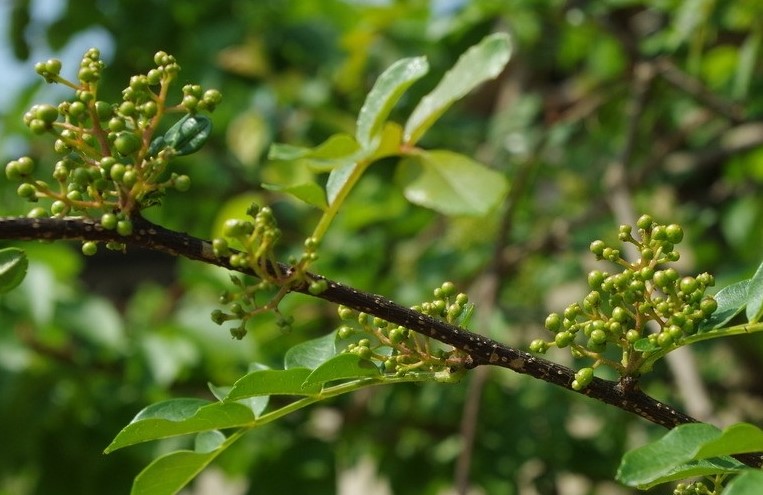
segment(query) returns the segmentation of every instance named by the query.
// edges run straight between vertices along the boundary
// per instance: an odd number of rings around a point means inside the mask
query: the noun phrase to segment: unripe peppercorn
[[[84,255],[89,256],[95,255],[97,251],[97,243],[90,241],[83,243],[81,250]]]
[[[653,223],[653,219],[650,215],[644,214],[637,220],[636,225],[639,229],[648,230],[650,229]]]
[[[116,230],[119,235],[126,236],[131,235],[133,231],[133,225],[131,221],[127,219],[121,220],[117,222]]]
[[[553,314],[548,315],[545,321],[545,328],[552,332],[557,332],[561,327],[561,319],[560,315],[556,313],[551,313]]]
[[[681,242],[684,234],[682,229],[679,225],[675,224],[670,224],[665,229],[666,233],[666,237],[668,241],[674,244],[677,244]]]
[[[590,245],[590,251],[599,258],[603,257],[603,255],[606,245],[602,240],[594,240]]]

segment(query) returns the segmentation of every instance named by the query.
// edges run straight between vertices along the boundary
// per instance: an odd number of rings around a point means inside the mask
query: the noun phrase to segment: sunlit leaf
[[[285,356],[285,368],[288,370],[294,368],[307,368],[313,370],[336,355],[336,332],[332,332],[324,336],[300,343],[288,350]]]
[[[623,457],[615,479],[629,486],[644,486],[668,474],[678,466],[692,460],[694,451],[702,444],[719,436],[721,431],[712,425],[700,423],[679,426],[670,431],[657,441],[651,443],[627,452]]]
[[[368,146],[381,127],[393,107],[405,91],[417,80],[427,73],[429,66],[425,57],[416,57],[399,60],[381,74],[368,94],[358,116],[356,134],[357,141],[364,147]]]
[[[220,453],[220,449],[209,452],[176,451],[157,458],[137,475],[132,486],[131,495],[173,495],[177,493],[210,463]]]
[[[714,426],[702,423],[680,425],[656,441],[624,454],[615,479],[629,486],[636,486],[643,489],[662,483],[694,476],[708,475],[718,473],[734,473],[746,469],[745,465],[731,457],[719,455],[725,452],[729,454],[745,451],[750,447],[750,442],[740,441],[740,435],[750,431],[748,427],[730,428],[723,432]]]
[[[117,435],[109,446],[105,449],[106,453],[134,444],[164,438],[211,430],[244,426],[250,424],[254,421],[254,415],[250,408],[244,405],[232,402],[228,403],[211,402],[199,399],[172,399],[150,405],[143,410],[124,428]]]
[[[28,260],[23,250],[16,248],[5,248],[0,250],[0,294],[7,292],[19,285],[24,278],[26,274],[28,266]]]
[[[722,327],[745,308],[747,301],[747,297],[750,280],[744,280],[726,287],[719,291],[714,297],[717,303],[717,308],[710,318],[701,324],[699,330],[700,332]]]
[[[227,401],[235,401],[250,397],[274,395],[312,395],[320,391],[320,386],[304,387],[303,384],[313,370],[302,367],[294,367],[287,370],[259,370],[249,373],[235,382],[225,399]]]
[[[339,133],[331,136],[321,144],[313,148],[299,147],[282,144],[275,144],[270,147],[268,158],[272,160],[292,161],[301,160],[315,171],[320,172],[328,171],[355,161],[357,153],[362,149],[355,138],[345,133]]]
[[[737,423],[726,428],[719,437],[705,443],[702,446],[696,454],[694,458],[705,458],[742,453],[757,452],[763,452],[763,430],[749,423]]]
[[[326,210],[327,206],[325,194],[323,188],[316,183],[310,182],[291,185],[262,184],[263,189],[287,193],[308,204],[315,207]]]
[[[370,361],[352,353],[346,353],[337,355],[317,367],[306,379],[303,385],[308,386],[318,384],[322,384],[330,381],[355,379],[380,376],[381,373],[377,366]]]
[[[763,313],[763,262],[758,268],[756,272],[750,280],[747,290],[746,311],[746,316],[749,322],[752,323],[759,321]]]
[[[326,184],[326,193],[329,204],[332,204],[336,199],[347,182],[358,169],[359,165],[355,163],[351,163],[335,169],[331,171]]]
[[[496,207],[505,196],[508,190],[508,182],[503,175],[461,154],[443,150],[418,152],[413,159],[422,165],[423,171],[416,179],[405,187],[404,192],[407,199],[413,203],[433,209],[447,215],[484,215]],[[409,166],[410,162],[402,165]]]
[[[250,408],[255,416],[255,417],[259,417],[266,408],[269,402],[269,395],[257,395],[253,396],[237,400],[237,402]],[[207,384],[209,388],[217,400],[222,401],[227,398],[232,389],[231,386],[224,387],[216,386],[210,383]]]
[[[411,144],[416,143],[435,121],[456,101],[487,80],[495,78],[503,69],[509,60],[511,51],[511,44],[509,36],[504,33],[496,33],[485,38],[478,44],[467,50],[444,76],[436,87],[421,100],[410,116],[405,126],[404,135],[404,142]]]

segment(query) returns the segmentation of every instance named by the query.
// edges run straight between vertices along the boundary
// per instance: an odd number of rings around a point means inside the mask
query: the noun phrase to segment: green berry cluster
[[[710,490],[702,481],[697,481],[692,483],[681,483],[677,484],[673,492],[673,495],[715,495],[716,492],[714,490]]]
[[[718,304],[711,296],[705,295],[706,289],[714,284],[714,278],[705,272],[696,276],[681,276],[675,268],[667,266],[680,258],[675,246],[683,240],[683,229],[677,224],[664,225],[656,223],[650,215],[643,215],[637,220],[635,238],[631,226],[620,225],[618,238],[621,242],[634,244],[640,257],[632,263],[621,258],[620,250],[600,240],[591,243],[590,249],[597,259],[609,261],[623,270],[617,273],[595,270],[588,274],[588,283],[591,290],[582,302],[569,305],[562,314],[552,313],[545,319],[545,327],[554,334],[553,340],[536,339],[529,346],[533,352],[545,353],[550,347],[569,348],[575,358],[587,357],[594,361],[593,365],[579,370],[572,385],[577,390],[584,388],[593,379],[593,369],[603,364],[612,367],[623,377],[637,377],[650,369],[655,360],[681,345],[683,339],[697,332],[700,324],[716,310]],[[620,362],[606,358],[604,354],[609,348],[619,348],[622,356]]]
[[[438,342],[402,326],[392,324],[382,319],[339,305],[338,314],[343,323],[337,330],[338,342],[345,342],[344,352],[354,353],[365,359],[375,361],[386,374],[401,376],[412,372],[443,373],[449,377],[456,370],[462,369],[466,355],[457,349],[447,348]],[[414,310],[463,326],[467,324],[473,310],[473,305],[469,303],[467,295],[457,292],[453,283],[447,281],[434,290],[434,299],[412,307]]]
[[[99,85],[105,65],[97,49],[89,49],[82,58],[76,81],[70,81],[61,76],[61,61],[54,59],[36,64],[35,69],[47,82],[65,85],[74,90],[74,98],[55,105],[37,104],[24,114],[23,121],[34,134],[50,133],[55,137],[53,148],[60,157],[53,169],[54,183],[34,179],[35,164],[31,157],[22,157],[7,164],[4,171],[8,179],[20,183],[17,190],[19,196],[32,202],[46,199],[51,202],[49,208],[35,207],[29,213],[29,217],[62,216],[78,215],[101,220],[102,227],[127,235],[132,232],[131,217],[142,209],[158,203],[168,188],[185,191],[191,186],[189,176],[165,172],[172,157],[197,150],[209,135],[211,124],[207,118],[190,115],[199,110],[212,111],[221,101],[220,93],[215,90],[203,91],[197,84],[183,87],[183,101],[174,107],[167,104],[169,87],[181,69],[172,56],[160,51],[154,57],[155,67],[146,74],[133,76],[122,93],[122,102],[112,103],[99,99]],[[188,114],[164,136],[155,136],[161,120],[170,111]],[[95,243],[85,243],[82,250],[87,254],[95,253]],[[122,249],[121,243],[114,243],[111,247]]]

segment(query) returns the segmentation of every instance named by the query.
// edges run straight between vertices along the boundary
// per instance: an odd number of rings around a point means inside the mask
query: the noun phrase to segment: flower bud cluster
[[[577,389],[583,388],[593,379],[593,369],[602,364],[613,367],[623,376],[638,376],[653,364],[647,359],[657,353],[661,356],[681,345],[683,339],[697,332],[700,323],[708,318],[717,308],[717,302],[704,291],[715,283],[713,277],[707,273],[691,276],[681,276],[675,268],[667,266],[680,258],[675,246],[683,240],[683,230],[677,224],[663,225],[657,223],[648,215],[643,215],[637,222],[637,237],[633,237],[631,226],[622,225],[619,230],[619,241],[636,245],[640,258],[631,264],[622,258],[618,249],[598,240],[591,243],[590,249],[597,259],[611,262],[622,270],[617,273],[595,270],[587,275],[590,291],[583,301],[571,304],[561,313],[552,313],[545,319],[545,328],[554,334],[552,341],[538,339],[529,344],[532,351],[542,353],[551,347],[569,348],[574,357],[587,357],[594,360],[593,368],[582,368],[572,385]],[[619,363],[605,358],[604,353],[610,348],[619,348],[622,358]]]
[[[384,373],[401,376],[414,371],[433,373],[445,371],[449,373],[462,367],[466,356],[459,350],[444,346],[438,342],[402,326],[392,324],[382,319],[339,305],[338,314],[343,323],[337,330],[338,343],[345,346],[342,352],[355,353],[365,359],[375,361]],[[446,282],[434,290],[434,298],[410,309],[456,324],[467,322],[473,310],[473,305],[468,302],[468,295],[457,292],[453,282]]]
[[[181,69],[172,56],[160,51],[155,56],[156,67],[145,74],[131,77],[128,87],[123,90],[121,103],[109,103],[98,98],[98,87],[105,65],[97,49],[89,49],[82,58],[75,83],[61,76],[61,61],[54,59],[36,64],[35,69],[47,82],[62,84],[74,89],[74,99],[61,102],[57,105],[35,104],[23,116],[24,122],[34,134],[51,133],[55,138],[53,148],[60,156],[53,169],[53,184],[34,179],[35,163],[30,157],[22,157],[7,164],[4,173],[9,180],[20,182],[17,191],[19,196],[32,202],[46,199],[51,202],[49,208],[35,207],[28,214],[33,217],[75,215],[108,219],[103,228],[116,229],[122,236],[132,233],[130,218],[134,213],[159,202],[168,188],[186,192],[190,187],[189,176],[165,172],[174,150],[161,150],[153,154],[148,153],[151,140],[166,111],[175,109],[190,113],[200,110],[212,111],[222,98],[217,90],[204,91],[197,85],[188,85],[183,89],[184,99],[188,94],[199,95],[193,109],[182,103],[174,108],[167,105],[168,88]],[[190,143],[185,148],[196,151],[209,134],[209,119],[189,130],[197,133],[188,137],[176,132],[175,142]],[[83,252],[92,255],[96,250],[93,242],[83,245]],[[120,242],[112,246],[121,249]]]
[[[715,495],[715,491],[710,490],[702,481],[698,481],[690,483],[678,483],[673,491],[673,495]]]

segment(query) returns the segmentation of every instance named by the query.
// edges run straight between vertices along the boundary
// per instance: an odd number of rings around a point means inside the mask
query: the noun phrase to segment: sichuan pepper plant
[[[397,158],[403,166],[418,167],[421,172],[403,191],[409,201],[447,215],[484,215],[497,208],[508,190],[507,179],[466,156],[446,150],[425,150],[418,146],[419,139],[450,106],[479,84],[500,74],[510,57],[509,37],[498,33],[469,49],[413,111],[404,126],[387,120],[391,110],[410,85],[428,72],[427,60],[419,56],[396,62],[380,76],[358,114],[356,134],[337,134],[315,148],[274,145],[270,158],[308,169],[315,181],[263,185],[268,189],[289,194],[319,209],[322,215],[296,255],[281,263],[278,243],[282,238],[273,209],[266,205],[251,205],[247,220],[227,220],[221,237],[206,241],[155,226],[140,215],[145,208],[160,205],[167,189],[188,190],[191,178],[172,172],[172,161],[198,150],[210,134],[211,121],[198,113],[212,110],[222,100],[219,92],[191,84],[184,86],[178,104],[170,104],[170,88],[180,69],[173,57],[161,51],[155,55],[156,68],[132,78],[118,103],[102,100],[97,87],[104,67],[96,49],[85,54],[75,83],[61,77],[62,65],[54,59],[36,66],[47,82],[67,85],[74,90],[74,100],[33,107],[23,118],[33,133],[52,134],[60,160],[55,164],[52,184],[35,177],[35,163],[25,156],[6,164],[6,178],[19,182],[17,193],[34,204],[26,219],[0,219],[0,232],[21,239],[75,238],[83,240],[82,252],[93,255],[99,242],[116,251],[133,244],[184,256],[236,271],[211,318],[217,324],[235,323],[229,330],[237,340],[244,337],[259,314],[275,311],[279,328],[289,328],[294,318],[280,313],[279,304],[290,292],[300,292],[338,303],[339,327],[326,335],[297,344],[284,355],[283,369],[272,369],[259,362],[232,384],[210,385],[210,399],[180,398],[154,403],[143,410],[106,446],[106,452],[157,439],[193,435],[193,446],[160,455],[135,478],[132,494],[175,494],[243,435],[304,407],[366,387],[407,382],[455,382],[476,365],[498,365],[577,391],[670,427],[695,421],[643,394],[635,382],[671,349],[700,340],[761,330],[763,271],[710,297],[704,293],[714,282],[709,274],[681,277],[669,265],[680,257],[674,247],[683,239],[680,226],[659,224],[646,214],[638,220],[636,237],[629,226],[620,228],[620,240],[636,246],[641,258],[629,263],[617,249],[595,240],[591,252],[623,270],[617,274],[595,271],[589,275],[590,295],[546,319],[546,327],[555,334],[553,341],[536,340],[530,347],[536,352],[569,347],[575,357],[594,361],[576,372],[468,331],[475,307],[450,281],[433,289],[431,299],[407,308],[379,296],[348,288],[309,271],[320,252],[321,243],[348,195],[369,167],[382,159]],[[712,476],[714,494],[735,474],[724,495],[755,493],[738,487],[759,473],[760,456],[729,458],[763,450],[763,432],[753,426],[741,426],[748,441],[740,441],[737,430],[721,434],[709,424],[688,432],[698,448],[677,458],[669,447],[649,456],[634,451],[625,457],[617,479],[637,487],[699,475]],[[28,260],[19,249],[0,250],[0,290],[8,291],[22,281]],[[593,369],[603,365],[616,369],[621,380],[609,383],[593,376]],[[675,494],[702,493],[698,482],[678,486]],[[726,327],[731,318],[746,308],[747,323]],[[161,132],[164,117],[175,112],[182,114]],[[620,355],[613,359],[608,347],[619,348]],[[681,426],[667,435],[687,433]],[[657,467],[644,475],[649,461]]]

